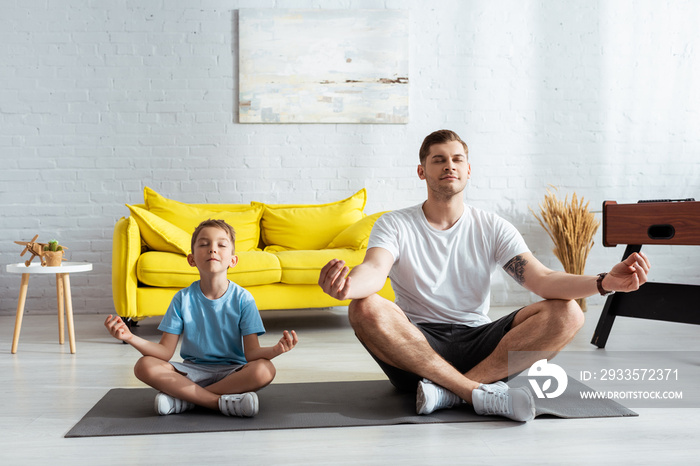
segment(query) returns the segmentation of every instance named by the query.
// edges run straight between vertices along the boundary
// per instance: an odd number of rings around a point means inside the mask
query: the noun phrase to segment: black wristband
[[[599,275],[598,273],[598,278],[596,281],[597,287],[599,292],[601,296],[605,296],[614,293],[614,291],[608,291],[603,288],[602,283],[603,280],[607,274],[608,273],[600,273]]]

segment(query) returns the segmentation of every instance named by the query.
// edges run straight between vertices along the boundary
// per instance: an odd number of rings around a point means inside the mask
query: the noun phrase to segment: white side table
[[[33,274],[56,274],[59,336],[59,344],[64,344],[64,312],[67,322],[71,354],[76,352],[73,319],[72,299],[70,288],[69,273],[86,272],[92,270],[92,264],[79,262],[64,262],[61,266],[51,267],[43,267],[38,263],[33,263],[28,267],[23,263],[6,265],[7,272],[22,274],[12,346],[11,353],[15,354],[17,350],[25,303],[28,290],[29,276]]]

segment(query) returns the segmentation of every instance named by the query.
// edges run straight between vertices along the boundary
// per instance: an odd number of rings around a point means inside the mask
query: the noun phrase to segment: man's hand
[[[351,278],[347,276],[349,272],[349,267],[345,266],[345,262],[337,259],[333,259],[324,266],[320,274],[318,283],[325,293],[338,300],[345,300],[349,296],[350,290]]]
[[[631,254],[628,258],[614,266],[610,272],[606,275],[601,284],[605,290],[613,291],[628,292],[636,290],[647,281],[647,276],[651,266],[646,254],[640,252]]]
[[[122,320],[119,316],[115,316],[109,315],[104,323],[105,326],[113,337],[121,341],[128,342],[133,336],[132,332],[131,332],[126,324]]]

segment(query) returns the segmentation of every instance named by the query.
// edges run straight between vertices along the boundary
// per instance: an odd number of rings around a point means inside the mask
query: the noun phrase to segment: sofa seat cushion
[[[137,263],[137,277],[140,282],[148,286],[161,287],[184,288],[200,278],[197,269],[189,265],[184,255],[166,252],[150,251],[141,255]],[[279,282],[281,278],[280,262],[274,254],[258,251],[242,251],[237,253],[239,260],[237,265],[228,271],[228,278],[241,286],[249,286],[270,284]]]
[[[277,257],[282,267],[281,282],[287,284],[317,284],[321,269],[331,260],[335,258],[345,261],[348,266],[352,268],[362,262],[365,254],[365,250],[341,249],[322,249],[320,250],[296,250],[280,251],[273,253]]]

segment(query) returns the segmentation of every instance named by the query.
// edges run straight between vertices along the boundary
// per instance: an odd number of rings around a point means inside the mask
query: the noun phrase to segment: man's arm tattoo
[[[504,270],[512,277],[521,285],[525,282],[524,276],[525,266],[528,262],[522,256],[518,255],[512,259],[504,266]]]

